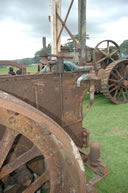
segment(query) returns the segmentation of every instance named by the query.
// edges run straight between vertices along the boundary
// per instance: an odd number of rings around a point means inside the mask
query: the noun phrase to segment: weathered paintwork
[[[87,129],[83,128],[82,123],[83,118],[82,107],[83,99],[89,89],[91,94],[90,103],[85,111],[86,114],[93,103],[94,89],[94,80],[98,79],[93,71],[85,72],[89,74],[90,80],[82,81],[82,79],[79,88],[77,83],[79,79],[84,73],[83,71],[75,71],[61,73],[51,72],[44,74],[38,74],[6,75],[0,75],[0,134],[1,138],[0,143],[0,164],[1,170],[0,174],[1,186],[0,184],[1,191],[5,191],[8,193],[26,193],[35,192],[39,189],[44,191],[46,190],[50,193],[96,193],[97,191],[93,186],[108,174],[108,170],[105,164],[96,155],[100,155],[100,149],[96,148],[92,145],[90,154],[83,151],[81,147],[88,147],[89,143],[89,133]],[[96,177],[88,182],[86,180],[84,165],[88,166],[92,170],[96,173]],[[94,167],[92,160],[97,163]]]

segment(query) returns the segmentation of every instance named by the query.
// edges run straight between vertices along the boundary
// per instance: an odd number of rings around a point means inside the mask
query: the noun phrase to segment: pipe
[[[80,84],[82,80],[89,80],[90,79],[89,74],[84,74],[80,76],[77,80],[77,87],[80,87]]]

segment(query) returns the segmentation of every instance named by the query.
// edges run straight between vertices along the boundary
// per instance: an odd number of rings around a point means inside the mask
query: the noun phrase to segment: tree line
[[[17,60],[15,60],[16,62],[24,65],[29,65],[39,63],[40,57],[41,56],[43,56],[44,52],[43,54],[43,49],[39,49],[41,50],[38,50],[35,54],[33,58],[25,58]],[[120,45],[119,48],[120,46],[121,53],[127,57],[128,57],[128,40],[124,40]],[[74,42],[73,43],[72,39],[68,38],[70,39],[67,39],[67,41],[64,45],[64,46],[69,48],[69,50],[73,50],[76,49]],[[50,53],[51,53],[51,46],[49,43],[47,47],[47,52]],[[75,37],[75,38],[78,42],[78,34],[77,34],[73,36]],[[86,38],[89,39],[89,35],[87,34]]]

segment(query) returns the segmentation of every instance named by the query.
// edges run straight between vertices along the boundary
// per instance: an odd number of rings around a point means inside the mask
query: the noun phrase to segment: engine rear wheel
[[[105,97],[112,101],[114,103],[119,104],[128,103],[128,60],[119,60],[112,63],[107,67],[105,71],[106,71],[106,75],[105,76],[101,81],[102,90]]]

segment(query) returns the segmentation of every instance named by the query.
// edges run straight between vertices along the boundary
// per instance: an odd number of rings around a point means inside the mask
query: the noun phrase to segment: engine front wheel
[[[86,188],[86,184],[85,173],[82,160],[77,149],[75,145],[68,135],[64,132],[62,128],[51,119],[41,112],[31,106],[16,98],[4,92],[0,91],[0,192],[13,193],[87,193]]]

